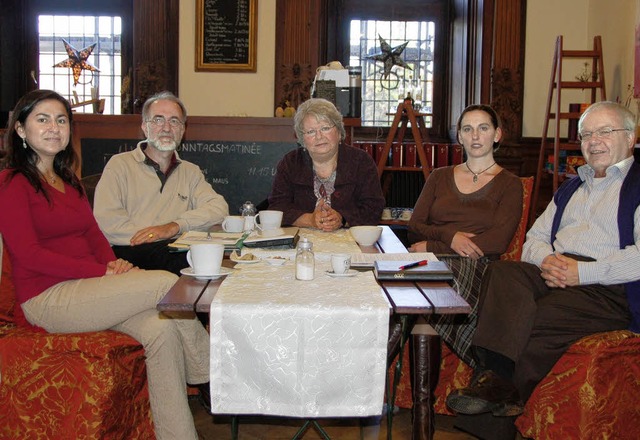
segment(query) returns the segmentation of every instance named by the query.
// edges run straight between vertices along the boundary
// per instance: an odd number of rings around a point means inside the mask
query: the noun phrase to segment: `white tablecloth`
[[[278,268],[264,263],[236,265],[237,270],[222,283],[210,308],[212,411],[219,414],[263,414],[302,417],[326,417],[379,415],[382,409],[385,379],[389,313],[389,304],[371,272],[358,273],[355,277],[331,278],[324,273],[331,268],[326,258],[316,258],[316,278],[312,281],[295,280],[295,262],[290,260]],[[320,257],[328,255],[332,247],[337,252],[359,252],[348,231],[339,231],[331,234],[304,230]]]

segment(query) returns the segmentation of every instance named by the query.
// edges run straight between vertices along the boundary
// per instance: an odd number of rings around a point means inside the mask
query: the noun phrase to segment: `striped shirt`
[[[551,227],[556,210],[556,206],[553,200],[544,212],[536,221],[528,233],[523,248],[522,260],[540,266],[544,258],[555,251],[561,253],[567,253],[595,258],[596,262],[578,262],[580,284],[619,284],[640,279],[640,209],[636,209],[634,216],[634,244],[621,250],[619,246],[619,233],[617,219],[620,188],[635,158],[630,157],[607,168],[605,178],[594,178],[594,171],[588,164],[578,169],[578,177],[585,182],[576,191],[569,201],[565,210],[552,248],[550,241]]]

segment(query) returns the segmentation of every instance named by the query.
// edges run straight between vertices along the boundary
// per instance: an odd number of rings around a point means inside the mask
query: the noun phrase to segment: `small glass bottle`
[[[314,280],[315,264],[315,258],[312,250],[313,244],[305,236],[299,241],[296,256],[296,279],[301,280]]]
[[[244,225],[243,232],[249,232],[253,231],[254,227],[254,221],[256,213],[256,208],[254,204],[250,201],[246,201],[243,205],[241,212],[241,214],[244,219]]]

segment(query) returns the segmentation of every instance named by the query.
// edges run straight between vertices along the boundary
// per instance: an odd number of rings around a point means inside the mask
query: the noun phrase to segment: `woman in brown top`
[[[458,140],[465,150],[466,162],[459,165],[435,169],[428,178],[416,203],[409,225],[408,239],[412,243],[410,250],[416,252],[433,252],[442,260],[446,261],[454,272],[454,281],[458,291],[472,307],[472,312],[467,316],[445,315],[438,317],[433,325],[446,343],[466,362],[473,366],[475,362],[469,350],[472,337],[476,327],[478,295],[481,277],[489,261],[496,259],[506,250],[517,228],[522,213],[522,186],[519,178],[496,163],[493,155],[499,145],[502,133],[497,113],[488,105],[471,105],[462,112],[457,123]]]

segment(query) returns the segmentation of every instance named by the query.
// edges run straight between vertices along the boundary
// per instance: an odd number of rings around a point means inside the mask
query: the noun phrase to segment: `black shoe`
[[[472,415],[490,412],[495,416],[503,417],[520,415],[523,411],[523,405],[519,398],[518,391],[512,383],[500,377],[492,371],[486,371],[481,374],[466,388],[456,390],[449,394],[446,400],[447,406],[457,413]]]
[[[200,393],[199,396],[199,400],[201,404],[207,412],[207,413],[212,414],[211,407],[210,381],[202,384],[198,384],[197,387]]]

